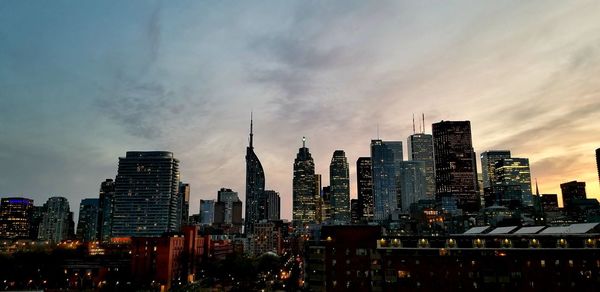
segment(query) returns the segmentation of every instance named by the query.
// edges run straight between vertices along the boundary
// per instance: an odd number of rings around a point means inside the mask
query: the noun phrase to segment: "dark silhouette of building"
[[[266,206],[267,220],[280,220],[280,202],[281,200],[279,195],[276,191],[270,190],[265,190],[265,198]]]
[[[559,210],[559,206],[558,201],[557,194],[542,194],[541,197],[541,204],[544,211],[545,212],[558,212]]]
[[[359,209],[361,219],[368,221],[373,221],[373,206],[374,202],[373,197],[373,185],[372,166],[372,162],[370,157],[359,157],[356,163],[357,167],[357,182],[358,202],[360,207],[360,211]]]
[[[29,237],[30,223],[31,214],[33,210],[33,200],[27,198],[15,197],[10,197],[0,199],[0,238],[11,239],[24,239]]]
[[[373,184],[374,210],[374,220],[380,221],[389,220],[392,214],[400,209],[400,194],[398,184],[398,179],[400,166],[399,165],[403,160],[402,142],[398,141],[393,141],[371,140],[371,147],[372,170]]]
[[[360,204],[358,199],[351,199],[350,205],[351,221],[352,224],[356,224],[360,222],[361,220],[361,215],[360,217],[361,211]]]
[[[563,207],[568,211],[572,209],[572,204],[574,200],[583,200],[587,199],[585,187],[585,182],[571,181],[572,182],[567,182],[560,185],[562,193]]]
[[[98,225],[97,223],[98,231],[98,240],[102,242],[106,242],[110,241],[112,228],[113,209],[115,188],[115,184],[113,179],[107,179],[101,183],[99,193],[99,206]]]
[[[408,160],[415,161],[424,161],[424,167],[426,180],[425,193],[427,198],[433,199],[435,194],[435,184],[434,161],[433,136],[429,134],[419,133],[408,136],[407,146],[408,152]]]
[[[89,198],[87,199],[82,199],[80,205],[79,211],[79,215],[77,227],[77,237],[85,242],[96,241],[98,238],[98,217],[100,212],[99,207],[99,199],[93,198]]]
[[[180,210],[181,218],[181,226],[184,226],[188,224],[189,212],[190,190],[190,186],[188,183],[184,183],[180,182],[179,187],[179,195],[181,199],[181,212]]]
[[[218,227],[222,228],[227,234],[238,234],[242,232],[242,227],[243,223],[242,216],[242,203],[238,196],[238,193],[228,188],[222,188],[218,191],[217,198],[214,209],[214,224]]]
[[[315,192],[315,168],[313,159],[306,145],[306,140],[303,136],[303,145],[300,149],[295,160],[293,169],[294,173],[293,180],[293,222],[295,226],[303,226],[310,223],[317,223],[317,216],[316,203],[318,196]]]
[[[126,157],[120,157],[117,177],[115,183],[115,189],[112,233],[113,237],[137,236],[146,237],[160,236],[165,232],[174,232],[179,230],[181,221],[181,199],[179,195],[179,161],[173,157],[173,153],[161,151],[144,152],[140,151],[131,151],[126,153]]]
[[[480,210],[480,200],[478,194],[475,154],[472,144],[470,121],[443,121],[433,124],[433,136],[434,142],[436,185],[436,199],[441,202],[442,208],[451,212],[457,211],[456,208],[468,213]]]
[[[33,206],[31,212],[30,211],[29,224],[29,239],[32,240],[37,240],[38,238],[39,232],[39,228],[44,216],[45,212],[45,205],[41,205],[43,206]]]
[[[252,234],[253,228],[253,224],[258,222],[262,219],[266,218],[264,207],[265,203],[264,195],[265,185],[265,177],[263,168],[257,156],[254,151],[253,142],[253,121],[251,117],[249,141],[249,146],[247,147],[246,160],[246,200],[245,223],[245,228],[244,232],[247,234]]]
[[[348,223],[351,221],[350,208],[350,196],[349,173],[349,166],[343,150],[335,150],[330,165],[330,184],[332,189],[331,204],[331,213],[333,221],[337,223]]]
[[[600,148],[597,148],[595,154],[596,152],[596,160],[598,173],[599,181],[600,183]]]
[[[50,197],[44,205],[44,212],[39,226],[38,235],[38,239],[57,243],[63,240],[69,239],[74,232],[73,227],[73,215],[70,209],[69,204],[67,199],[63,197]]]

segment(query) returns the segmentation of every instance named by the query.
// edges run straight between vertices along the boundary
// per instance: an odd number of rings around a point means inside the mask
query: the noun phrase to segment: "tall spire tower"
[[[254,151],[253,144],[253,114],[251,113],[249,144],[247,148],[246,161],[246,198],[245,221],[245,228],[244,232],[250,235],[253,231],[254,224],[258,222],[262,219],[266,219],[266,201],[264,192],[265,188],[265,178],[263,168],[259,160]]]

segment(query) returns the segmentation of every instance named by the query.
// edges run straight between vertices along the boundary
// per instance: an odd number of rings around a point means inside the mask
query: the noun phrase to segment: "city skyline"
[[[278,191],[281,197],[281,218],[291,219],[293,160],[303,135],[315,161],[315,172],[323,175],[323,186],[329,185],[328,170],[332,151],[344,149],[350,168],[350,198],[356,198],[356,159],[369,155],[369,141],[377,138],[377,127],[382,140],[405,141],[412,132],[411,115],[425,113],[427,134],[431,134],[431,124],[443,120],[470,120],[476,157],[488,150],[509,149],[514,157],[529,157],[532,181],[537,178],[541,193],[561,193],[559,184],[574,180],[586,182],[587,197],[599,199],[600,191],[594,153],[600,137],[596,122],[600,116],[600,85],[590,77],[600,73],[600,47],[591,36],[600,31],[600,4],[592,2],[547,2],[461,3],[430,6],[425,3],[387,3],[371,4],[356,2],[282,4],[275,2],[259,4],[241,3],[236,6],[187,3],[185,11],[175,3],[167,6],[157,2],[151,5],[119,4],[116,10],[103,3],[61,5],[60,1],[43,9],[33,9],[35,4],[6,1],[0,4],[0,75],[0,162],[0,195],[4,197],[27,197],[40,206],[51,196],[65,196],[69,201],[71,210],[78,210],[81,198],[97,198],[100,182],[117,175],[118,157],[129,151],[171,151],[180,161],[181,179],[191,187],[190,214],[197,214],[200,199],[211,199],[222,186],[235,190],[245,203],[245,151],[250,110],[254,111],[255,150],[265,170],[266,188]]]

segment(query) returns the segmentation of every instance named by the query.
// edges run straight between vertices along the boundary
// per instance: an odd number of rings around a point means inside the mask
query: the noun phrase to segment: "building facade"
[[[373,182],[374,212],[374,220],[381,221],[390,219],[391,215],[400,208],[399,197],[398,179],[399,173],[399,165],[403,160],[402,142],[398,141],[393,141],[371,140],[371,147],[372,170]]]
[[[9,239],[24,239],[29,238],[30,223],[30,219],[33,209],[33,200],[26,198],[18,197],[0,198],[0,238]]]
[[[563,207],[568,210],[572,208],[573,201],[578,200],[584,200],[587,198],[586,191],[585,186],[586,188],[586,182],[570,181],[572,182],[567,182],[560,185],[562,193]]]
[[[200,218],[200,224],[205,225],[209,225],[213,224],[214,220],[215,212],[215,200],[205,200],[201,199],[200,202],[200,214],[199,212]]]
[[[245,234],[252,234],[253,230],[253,224],[258,222],[262,219],[266,218],[264,207],[265,205],[264,193],[265,187],[265,177],[263,168],[260,161],[254,151],[253,142],[253,120],[251,120],[249,139],[249,146],[247,147],[246,158],[246,192],[245,229]]]
[[[432,124],[434,144],[434,157],[436,181],[436,199],[441,203],[444,210],[451,212],[461,211],[469,213],[477,212],[481,207],[477,183],[477,172],[475,154],[472,144],[470,121],[442,121]]]
[[[48,241],[56,243],[69,238],[69,235],[73,233],[72,219],[72,215],[69,204],[67,199],[63,197],[50,197],[44,205],[44,211],[38,232],[38,240]]]
[[[180,182],[179,187],[179,195],[181,199],[181,208],[180,212],[181,218],[181,226],[184,226],[188,224],[189,212],[189,204],[191,191],[190,186],[188,183],[184,183]]]
[[[362,218],[360,219],[368,222],[373,220],[373,211],[374,207],[373,190],[372,162],[371,157],[359,157],[356,163],[357,171],[357,187],[359,210],[359,216]]]
[[[95,241],[98,240],[98,226],[100,209],[99,208],[99,199],[93,198],[89,198],[87,199],[82,199],[80,205],[79,211],[79,215],[77,227],[77,237],[85,242]]]
[[[304,225],[317,222],[317,206],[316,202],[318,198],[315,185],[315,170],[314,161],[306,145],[306,140],[303,136],[303,147],[299,149],[293,167],[293,222],[295,226],[304,226]]]
[[[98,228],[98,237],[99,241],[106,242],[110,241],[112,234],[112,222],[114,206],[115,183],[113,179],[107,179],[101,183],[99,193],[99,201]]]
[[[281,201],[279,193],[273,190],[265,190],[265,198],[266,206],[267,220],[280,220],[280,207]]]
[[[404,161],[399,164],[399,182],[400,204],[401,209],[403,213],[408,213],[410,210],[411,204],[416,203],[420,200],[427,199],[427,184],[426,163],[423,161]]]
[[[503,158],[496,161],[494,169],[493,188],[496,195],[496,200],[499,205],[509,205],[511,201],[518,201],[519,204],[523,206],[532,206],[532,200],[531,179],[529,161],[527,158]],[[509,191],[514,187],[518,191],[516,192]]]
[[[426,179],[425,193],[428,199],[433,199],[435,194],[435,183],[434,160],[433,137],[431,134],[418,133],[409,136],[407,142],[408,156],[408,160],[415,161],[423,161]]]
[[[174,232],[179,230],[181,223],[181,198],[179,194],[179,183],[180,179],[179,168],[179,162],[171,152],[157,151],[148,152],[136,151],[129,151],[125,157],[120,157],[117,177],[115,183],[115,189],[112,234],[113,237],[125,237],[130,236],[147,237],[160,236],[165,232]]]
[[[349,223],[351,219],[350,212],[350,190],[349,171],[349,167],[345,153],[343,150],[335,150],[330,165],[330,184],[332,189],[331,204],[331,213],[333,221],[337,223]]]

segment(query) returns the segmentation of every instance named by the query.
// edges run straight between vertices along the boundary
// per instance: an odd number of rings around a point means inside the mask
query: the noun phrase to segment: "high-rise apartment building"
[[[111,236],[112,232],[112,225],[114,197],[115,189],[115,182],[111,179],[107,179],[101,183],[99,193],[99,201],[98,228],[98,237],[99,241],[105,242],[110,241]]]
[[[357,167],[357,187],[359,210],[359,215],[362,220],[369,221],[373,221],[373,211],[374,207],[373,192],[372,161],[370,157],[359,157],[356,163]]]
[[[501,158],[495,163],[493,180],[494,184],[492,187],[496,196],[496,200],[499,205],[511,205],[511,202],[516,202],[523,206],[532,206],[532,200],[531,179],[529,161],[527,158]]]
[[[174,232],[180,230],[181,216],[181,199],[179,195],[179,183],[180,179],[179,168],[179,162],[171,152],[159,151],[144,152],[140,151],[131,151],[126,153],[126,157],[120,157],[117,177],[115,183],[115,187],[112,236],[117,237],[135,236],[140,237],[155,237],[160,236],[165,232]]]
[[[371,147],[372,170],[373,184],[374,210],[374,220],[380,221],[390,219],[392,214],[400,209],[398,181],[399,171],[399,165],[403,160],[402,142],[398,141],[393,141],[371,140]]]
[[[477,185],[477,174],[475,154],[472,144],[470,121],[441,121],[432,125],[433,130],[434,148],[434,159],[436,182],[436,199],[442,204],[442,208],[449,212],[455,212],[459,209],[468,213],[477,211],[481,208]]]
[[[246,191],[245,228],[244,232],[247,234],[253,234],[253,225],[261,220],[266,218],[264,207],[265,203],[264,195],[265,185],[265,177],[263,168],[260,161],[254,151],[253,142],[253,121],[251,117],[250,133],[249,136],[249,146],[247,147],[246,158]]]
[[[276,191],[272,190],[265,190],[265,198],[266,206],[267,220],[280,220],[280,202],[281,200],[279,195]]]
[[[44,205],[44,211],[38,232],[38,240],[43,240],[57,243],[68,238],[73,233],[72,219],[72,215],[69,204],[67,199],[63,197],[50,197]]]
[[[82,199],[80,205],[79,211],[79,215],[77,227],[77,237],[85,242],[96,241],[98,238],[98,219],[100,211],[99,206],[99,199],[93,198],[89,198],[87,199]]]
[[[180,182],[179,187],[179,194],[181,201],[181,208],[180,212],[181,218],[181,225],[183,226],[188,224],[189,212],[190,190],[190,186],[188,183],[184,183]]]
[[[29,237],[30,219],[33,208],[33,200],[26,198],[18,197],[0,198],[0,238],[9,239],[24,239]]]
[[[408,152],[408,160],[415,161],[424,161],[424,166],[426,183],[425,186],[425,194],[427,198],[433,199],[435,194],[435,183],[434,160],[433,136],[429,134],[419,133],[408,136],[407,146]]]
[[[317,218],[316,202],[317,200],[318,194],[316,194],[315,179],[315,168],[313,159],[306,145],[306,140],[303,136],[303,145],[300,149],[294,162],[293,171],[293,223],[297,226],[303,226],[310,223],[317,223]]]
[[[350,196],[349,173],[349,167],[345,153],[343,150],[335,150],[330,165],[330,184],[332,189],[331,208],[332,219],[337,223],[349,223],[351,219],[350,216]]]

